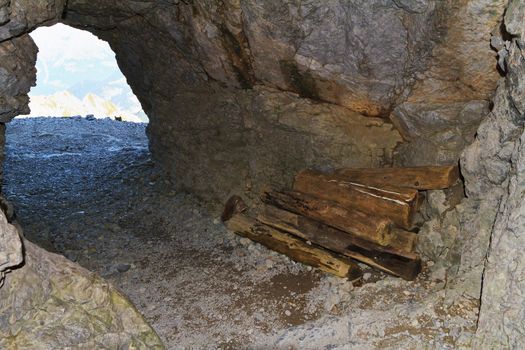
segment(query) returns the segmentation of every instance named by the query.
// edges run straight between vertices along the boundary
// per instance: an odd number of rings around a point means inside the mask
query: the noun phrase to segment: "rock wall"
[[[420,250],[436,263],[434,273],[446,272],[450,292],[480,297],[482,275],[485,270],[479,328],[480,347],[513,347],[522,342],[523,296],[515,291],[522,289],[523,262],[516,247],[522,247],[522,152],[521,142],[523,109],[523,6],[520,0],[512,1],[500,26],[508,0],[399,0],[347,1],[243,0],[147,1],[68,0],[45,0],[0,0],[0,122],[6,122],[16,115],[27,112],[27,93],[35,80],[36,48],[27,33],[37,26],[62,22],[91,31],[111,44],[121,68],[151,121],[148,131],[153,154],[179,187],[187,188],[210,201],[221,202],[232,193],[241,193],[253,200],[266,185],[287,186],[294,172],[304,167],[369,166],[454,163],[468,144],[460,159],[468,198],[452,209],[443,204],[452,193],[436,192],[428,194],[430,222],[422,228]],[[0,269],[6,269],[19,262],[20,245],[11,244],[13,235],[5,228],[0,239]],[[62,262],[30,247],[26,268],[35,269],[37,260],[45,260],[49,269]],[[498,84],[493,106],[488,102],[498,79],[496,50],[501,73],[506,75]],[[12,272],[6,283],[16,283],[24,268]],[[44,285],[46,279],[36,272],[35,278]],[[6,293],[14,284],[6,284],[0,293]]]
[[[27,91],[34,82],[34,44],[24,34],[36,27],[61,21],[93,32],[111,44],[121,68],[151,121],[149,132],[152,150],[158,161],[173,178],[177,186],[188,189],[217,204],[233,193],[243,193],[249,198],[256,198],[260,189],[269,184],[289,185],[293,173],[304,167],[370,166],[449,163],[456,162],[462,149],[473,140],[473,135],[488,106],[488,99],[498,76],[494,63],[495,54],[487,44],[491,32],[498,28],[507,0],[415,1],[396,0],[299,2],[292,0],[165,1],[136,1],[69,0],[65,9],[65,0],[2,0],[0,4],[0,54],[4,59],[0,61],[0,120],[6,121],[18,114],[27,112]]]
[[[224,2],[196,1],[189,4],[147,3],[140,8],[118,7],[120,21],[112,23],[102,14],[113,13],[104,2],[106,10],[94,15],[91,2],[71,1],[65,17],[66,22],[76,26],[86,25],[104,29],[95,32],[113,46],[122,69],[140,98],[151,121],[149,132],[152,149],[158,160],[172,175],[176,184],[210,200],[222,202],[233,192],[256,198],[261,187],[270,184],[289,185],[294,172],[307,166],[328,167],[337,165],[360,166],[379,166],[390,163],[394,147],[403,139],[387,120],[363,117],[362,113],[379,116],[393,103],[396,88],[403,85],[403,70],[408,58],[404,48],[397,43],[398,39],[412,46],[417,45],[424,33],[416,35],[407,42],[400,17],[405,13],[393,4],[385,5],[381,1],[365,11],[356,3],[323,2],[304,5],[290,1],[228,1]],[[383,20],[391,29],[379,33],[369,26],[358,32],[362,21]],[[372,66],[369,73],[363,72],[353,61],[360,60]],[[392,50],[389,57],[379,56],[379,50],[386,45]],[[356,32],[353,42],[344,43],[345,35]],[[360,41],[374,41],[369,47]],[[430,14],[416,15],[425,20]]]
[[[276,0],[164,2],[99,1],[70,0],[64,17],[66,23],[93,31],[108,42],[116,52],[118,62],[149,116],[151,148],[157,159],[172,176],[176,184],[219,204],[231,193],[243,193],[249,198],[256,198],[260,189],[268,184],[289,185],[293,173],[305,167],[369,166],[450,163],[456,162],[462,149],[471,142],[482,116],[486,114],[489,96],[499,75],[494,64],[495,54],[487,44],[502,15],[507,0],[418,1],[388,0],[317,1],[305,2]],[[403,139],[410,141],[393,150]]]
[[[266,184],[289,185],[293,173],[304,167],[370,166],[450,163],[456,162],[462,149],[471,142],[481,119],[487,112],[489,98],[498,76],[494,62],[495,54],[488,44],[491,31],[498,27],[507,0],[433,1],[407,1],[373,0],[302,2],[277,0],[165,2],[119,2],[71,0],[64,17],[66,23],[93,31],[112,45],[121,67],[152,121],[149,131],[152,151],[180,188],[186,188],[208,200],[222,202],[232,193],[242,193],[254,199]],[[407,141],[394,152],[402,137]],[[390,118],[397,128],[388,124]]]
[[[25,262],[23,267],[12,271],[8,274],[4,285],[0,290],[0,349],[40,349],[45,350],[71,348],[80,349],[164,349],[159,337],[124,295],[99,277],[61,256],[47,252],[28,241],[24,241],[25,253]]]
[[[501,198],[491,237],[483,279],[482,300],[477,335],[477,345],[484,348],[522,348],[525,342],[525,260],[522,251],[525,244],[525,137],[523,130],[525,115],[525,2],[517,0],[513,0],[505,13],[506,41],[498,47],[505,64],[506,78],[501,82],[496,95],[493,115],[487,123],[491,125],[481,129],[479,145],[471,151],[476,154],[490,155],[482,161],[492,187],[501,186]],[[482,190],[487,181],[473,188]],[[498,162],[490,158],[498,154]]]
[[[5,275],[22,264],[24,260],[22,244],[22,240],[15,226],[9,224],[5,215],[1,211],[0,220],[0,289],[3,285]],[[2,208],[5,201],[2,200]]]
[[[429,193],[429,198],[438,214],[421,229],[419,248],[424,255],[437,263],[433,268],[434,272],[443,275],[447,280],[449,297],[453,299],[457,295],[465,295],[482,300],[477,333],[473,348],[488,349],[521,349],[525,343],[524,327],[525,313],[524,279],[525,275],[525,260],[522,253],[525,242],[524,236],[525,228],[524,210],[525,184],[524,178],[525,170],[524,126],[525,118],[525,4],[519,0],[509,3],[501,31],[494,34],[491,41],[493,48],[498,51],[500,68],[505,77],[499,81],[493,100],[492,110],[480,125],[475,141],[461,155],[461,166],[467,198],[454,208],[447,206],[446,193],[439,191]]]
[[[475,132],[480,122],[488,113],[488,101],[494,90],[495,83],[499,78],[495,63],[496,52],[488,44],[492,33],[499,34],[501,19],[508,0],[484,0],[478,1],[452,0],[443,2],[446,9],[440,16],[440,40],[433,48],[429,58],[427,69],[416,74],[414,86],[406,94],[406,98],[395,107],[391,115],[392,120],[407,142],[398,148],[396,158],[396,164],[407,165],[443,164],[456,162],[463,149],[473,141]]]

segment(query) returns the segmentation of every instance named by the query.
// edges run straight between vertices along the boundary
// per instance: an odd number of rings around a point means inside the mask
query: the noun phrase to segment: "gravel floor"
[[[74,118],[38,118],[14,120],[7,127],[7,149],[4,173],[4,193],[14,204],[20,221],[28,238],[49,250],[58,252],[105,277],[125,292],[157,331],[169,349],[415,349],[424,348],[449,349],[467,347],[476,323],[478,301],[447,296],[440,273],[422,274],[416,281],[407,282],[369,270],[361,287],[304,266],[227,232],[218,219],[207,212],[204,205],[188,194],[173,192],[173,185],[162,177],[150,158],[144,124]]]

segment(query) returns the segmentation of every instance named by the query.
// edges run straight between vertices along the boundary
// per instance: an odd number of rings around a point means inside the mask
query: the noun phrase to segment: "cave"
[[[525,344],[523,276],[525,272],[523,202],[523,121],[525,113],[525,6],[521,0],[453,0],[293,1],[204,1],[0,0],[0,112],[2,151],[6,149],[5,128],[14,117],[29,114],[29,90],[35,82],[37,49],[29,34],[37,28],[61,23],[90,32],[110,44],[121,70],[148,117],[147,140],[149,149],[147,160],[127,163],[120,194],[129,192],[130,203],[108,195],[128,215],[106,228],[120,239],[106,242],[119,253],[105,261],[116,269],[105,272],[98,267],[104,256],[95,254],[92,266],[70,255],[52,253],[24,236],[15,205],[2,198],[0,221],[0,347],[9,349],[110,348],[244,348],[271,349],[428,348],[519,349]],[[308,169],[326,174],[352,168],[388,169],[456,165],[461,180],[449,188],[425,190],[415,248],[422,263],[422,273],[410,281],[370,269],[358,281],[335,277],[290,260],[226,229],[224,206],[256,216],[269,189],[292,188],[296,175]],[[76,222],[81,228],[118,219],[110,215],[99,222]],[[135,255],[133,266],[122,266],[120,259]],[[145,232],[128,239],[125,232],[138,228]],[[129,177],[137,172],[147,177],[138,182]],[[78,247],[89,250],[81,240]],[[154,192],[140,192],[150,186]]]

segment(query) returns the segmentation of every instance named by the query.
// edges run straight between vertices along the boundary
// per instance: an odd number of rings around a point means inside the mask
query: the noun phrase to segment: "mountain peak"
[[[57,117],[68,117],[78,115],[86,115],[91,114],[98,118],[104,118],[108,117],[113,118],[120,117],[123,121],[141,122],[145,121],[138,116],[123,109],[122,109],[110,100],[105,99],[94,93],[87,93],[82,100],[79,99],[68,90],[60,91],[48,96],[36,95],[31,96],[29,105],[31,113],[22,117],[50,116]]]

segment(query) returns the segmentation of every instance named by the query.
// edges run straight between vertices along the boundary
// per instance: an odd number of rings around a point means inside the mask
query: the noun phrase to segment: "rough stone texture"
[[[442,204],[448,194],[436,192],[429,195],[429,221],[421,231],[421,251],[436,263],[435,274],[447,273],[449,291],[478,298],[488,245],[492,257],[487,265],[479,332],[488,344],[503,344],[502,331],[511,334],[505,344],[516,344],[518,330],[508,324],[518,316],[504,312],[506,304],[521,300],[510,288],[521,277],[509,275],[508,266],[517,266],[519,237],[506,234],[520,224],[518,199],[520,195],[518,139],[522,131],[523,99],[523,4],[513,0],[506,13],[506,34],[499,24],[508,0],[392,0],[310,1],[250,0],[142,1],[70,0],[63,14],[64,1],[0,0],[0,122],[27,111],[27,91],[34,82],[35,46],[26,34],[36,26],[60,21],[89,30],[108,41],[116,53],[119,64],[150,118],[149,139],[157,160],[174,178],[177,186],[189,188],[206,199],[222,202],[230,193],[242,192],[253,198],[265,184],[288,185],[292,174],[301,167],[365,166],[429,164],[456,162],[462,149],[473,140],[476,129],[489,108],[488,100],[498,78],[495,55],[489,44],[499,52],[498,66],[507,76],[499,83],[492,111],[478,129],[476,140],[463,155],[461,161],[468,199],[453,207]],[[494,283],[507,282],[508,287],[498,291]],[[397,130],[378,116],[391,119]],[[407,140],[393,151],[401,136]]]
[[[82,349],[159,349],[164,348],[155,332],[147,324],[132,304],[116,289],[96,275],[84,269],[61,256],[47,252],[28,241],[24,241],[25,251],[25,260],[24,267],[11,271],[0,291],[0,349],[40,349],[44,350],[69,348]]]
[[[525,258],[521,251],[525,244],[525,211],[523,207],[525,200],[525,134],[516,143],[517,147],[512,157],[512,173],[508,187],[509,193],[504,196],[501,208],[502,212],[497,217],[491,239],[487,262],[485,266],[481,308],[477,336],[478,334],[477,344],[484,348],[508,348],[517,349],[522,347],[525,342],[524,328],[525,324]]]
[[[498,129],[485,130],[482,134],[499,133],[500,151],[500,159],[507,160],[506,165],[496,161],[487,173],[494,175],[489,179],[494,183],[500,183],[503,198],[494,225],[483,280],[482,302],[478,327],[477,345],[484,348],[521,348],[525,343],[525,259],[522,251],[525,246],[525,135],[522,130],[525,117],[525,24],[525,5],[522,1],[514,0],[506,11],[505,20],[505,28],[512,37],[506,44],[508,54],[506,60],[506,81],[501,84],[495,103],[494,113],[503,122],[497,123]]]
[[[474,298],[479,298],[481,291],[481,278],[485,264],[485,259],[495,220],[507,189],[511,167],[511,158],[516,141],[522,130],[522,121],[514,109],[509,104],[508,81],[501,81],[497,90],[493,110],[480,126],[476,140],[463,154],[461,161],[462,171],[465,181],[465,191],[468,197],[455,207],[443,206],[444,195],[440,192],[430,194],[429,199],[437,196],[441,200],[430,205],[438,211],[438,215],[431,216],[429,221],[425,223],[420,232],[419,249],[427,258],[437,262],[436,269],[443,267],[448,269],[449,289],[457,289],[457,293],[465,293]]]
[[[235,0],[224,1],[162,2],[145,1],[139,4],[129,1],[117,2],[75,0],[69,2],[65,19],[69,23],[107,29],[115,29],[111,35],[119,35],[118,31],[142,31],[145,20],[162,33],[167,45],[163,51],[176,55],[172,59],[182,59],[185,63],[170,67],[174,77],[188,75],[189,64],[196,79],[183,81],[190,86],[209,78],[237,87],[249,87],[259,83],[282,90],[293,91],[304,96],[341,105],[363,114],[387,116],[399,93],[405,86],[410,72],[420,69],[424,64],[420,58],[432,48],[428,40],[433,28],[432,20],[436,5],[433,1],[419,1],[418,11],[410,11],[410,7],[383,0],[324,1],[318,2]],[[145,33],[144,36],[153,34],[151,46],[160,39],[158,33]],[[126,57],[122,57],[123,66],[127,66]],[[136,28],[131,27],[138,23],[143,24]]]
[[[16,228],[8,222],[6,216],[2,214],[0,216],[0,287],[2,286],[5,275],[8,272],[13,268],[19,265],[23,262],[22,244],[21,239]]]
[[[0,43],[0,122],[5,122],[20,114],[25,114],[29,112],[29,99],[27,95],[31,86],[35,85],[36,77],[36,71],[35,67],[37,51],[37,47],[28,34],[23,36],[6,41]]]
[[[503,12],[506,1],[473,0],[469,1],[332,1],[314,2],[278,1],[248,1],[140,2],[118,2],[71,0],[65,16],[66,23],[91,30],[111,44],[121,67],[151,120],[150,135],[152,149],[158,160],[172,174],[177,184],[190,189],[205,198],[222,202],[230,192],[242,192],[249,188],[254,198],[258,186],[271,181],[287,186],[291,174],[299,168],[310,166],[369,166],[388,165],[392,160],[392,146],[401,139],[393,129],[389,136],[382,128],[382,143],[353,138],[355,134],[348,132],[342,148],[326,143],[326,135],[343,130],[367,130],[367,122],[355,115],[391,117],[409,143],[398,148],[395,159],[398,164],[428,164],[456,162],[463,147],[471,142],[482,115],[486,114],[488,99],[498,76],[494,62],[495,54],[487,43]],[[285,103],[289,117],[298,120],[283,131],[283,122],[258,107],[275,105]],[[332,105],[346,107],[348,124],[341,117],[339,123],[309,123],[322,110],[338,109],[337,114],[344,115],[344,109]]]
[[[60,19],[63,12],[66,0],[0,0],[0,122],[4,123],[21,114],[26,114],[30,111],[28,105],[29,99],[27,94],[36,81],[36,73],[35,64],[38,49],[31,38],[27,34],[37,26],[54,24]]]
[[[477,336],[473,347],[485,349],[506,348],[521,348],[525,342],[524,326],[525,312],[525,301],[523,280],[525,276],[525,262],[523,255],[525,225],[523,201],[525,191],[524,180],[525,135],[523,131],[525,111],[525,56],[523,36],[525,32],[525,4],[520,0],[511,2],[506,12],[505,27],[507,31],[492,40],[494,48],[499,51],[501,68],[505,73],[505,78],[500,80],[493,101],[492,111],[479,127],[475,141],[466,149],[461,158],[462,173],[465,180],[465,190],[468,198],[454,208],[447,209],[443,206],[444,196],[441,192],[430,194],[429,200],[438,199],[432,206],[436,210],[441,210],[442,215],[431,220],[421,230],[419,248],[426,257],[437,262],[434,269],[437,273],[445,267],[449,281],[449,295],[467,295],[477,298],[481,297],[481,306]]]
[[[497,32],[508,0],[482,0],[478,1],[456,0],[448,0],[445,7],[448,11],[443,15],[440,29],[443,35],[438,45],[433,48],[427,69],[417,75],[417,81],[407,95],[406,99],[394,109],[391,118],[405,139],[411,142],[401,145],[397,151],[396,162],[401,165],[419,165],[455,163],[463,149],[473,141],[475,132],[481,120],[488,113],[488,101],[499,75],[495,68],[495,53],[488,44],[492,32]]]
[[[61,17],[66,1],[67,0],[0,0],[0,42],[25,34],[29,31],[40,25],[49,25],[54,23]]]
[[[413,65],[422,63],[409,57],[407,48],[423,46],[427,28],[413,29],[414,36],[409,36],[400,19],[410,16],[412,27],[427,20],[433,7],[423,14],[410,14],[389,2],[377,1],[370,8],[358,2],[316,2],[300,5],[292,1],[228,1],[219,6],[213,1],[199,1],[192,4],[145,3],[141,8],[131,8],[121,4],[103,4],[121,18],[116,24],[107,19],[110,10],[96,12],[91,2],[70,1],[65,19],[67,23],[104,29],[95,32],[112,45],[123,70],[151,119],[150,136],[152,149],[157,158],[176,179],[175,183],[190,189],[205,198],[223,202],[230,193],[249,191],[248,196],[257,197],[258,188],[267,183],[288,186],[294,171],[309,166],[379,166],[390,162],[393,148],[402,140],[396,130],[379,119],[367,120],[352,110],[372,115],[387,116],[398,90],[405,85],[405,69],[416,70]],[[371,24],[377,21],[385,22],[384,28],[378,32]],[[389,55],[379,54],[387,46]],[[167,52],[161,58],[156,52]]]
[[[218,87],[214,94],[217,100],[208,101],[202,101],[197,105],[181,105],[178,111],[188,115],[213,116],[213,118],[184,119],[173,121],[168,118],[159,118],[149,126],[150,144],[157,150],[175,148],[176,156],[175,179],[186,187],[204,197],[224,200],[234,193],[242,193],[249,198],[256,198],[262,187],[272,185],[276,186],[291,185],[294,173],[306,167],[328,168],[336,164],[347,166],[381,166],[389,161],[392,150],[401,139],[390,124],[379,118],[367,118],[343,108],[328,104],[317,104],[291,93],[284,93],[271,89],[257,87],[252,90],[240,91],[234,98],[231,91]],[[199,100],[199,95],[186,93],[184,99]],[[215,103],[218,99],[223,102],[219,106]],[[161,158],[168,156],[163,152]]]

